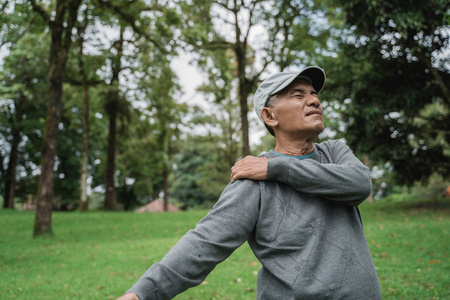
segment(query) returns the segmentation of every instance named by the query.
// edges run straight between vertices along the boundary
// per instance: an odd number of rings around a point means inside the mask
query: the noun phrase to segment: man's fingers
[[[247,163],[243,160],[239,160],[241,161],[236,162],[233,167],[239,167]]]
[[[234,182],[235,181],[239,179],[247,178],[246,172],[244,172],[240,171],[242,172],[237,172],[232,175],[231,180],[232,181]]]
[[[243,172],[247,170],[249,166],[242,160],[239,160],[231,169],[231,173],[230,178],[234,181],[240,178],[244,178],[246,177],[241,177],[237,178],[237,174],[241,172]]]
[[[233,178],[235,177],[237,172],[238,172],[238,168],[235,166],[234,165],[231,169],[231,173],[230,177],[232,181],[236,180]]]
[[[236,170],[232,172],[231,177],[233,180],[233,181],[237,179],[237,177],[240,172],[237,170]]]
[[[235,163],[233,167],[231,168],[231,172],[230,177],[231,181],[235,181],[242,178],[248,178],[256,180],[265,180],[267,175],[267,158],[259,158],[249,155]]]

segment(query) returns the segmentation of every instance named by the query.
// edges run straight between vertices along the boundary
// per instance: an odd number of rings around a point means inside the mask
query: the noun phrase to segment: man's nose
[[[320,101],[317,95],[309,95],[307,99],[307,105],[309,106],[313,106],[317,108],[320,107]]]

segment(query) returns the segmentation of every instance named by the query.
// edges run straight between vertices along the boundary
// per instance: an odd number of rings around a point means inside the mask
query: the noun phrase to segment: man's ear
[[[271,109],[267,107],[263,107],[261,111],[261,115],[264,121],[268,126],[273,127],[277,126],[278,124],[278,122],[275,116],[271,110]]]

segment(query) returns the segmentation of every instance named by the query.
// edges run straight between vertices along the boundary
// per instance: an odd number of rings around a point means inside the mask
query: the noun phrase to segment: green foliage
[[[28,34],[32,32],[34,33],[43,32],[45,25],[42,19],[32,9],[27,0],[19,0],[15,1],[1,0],[0,5],[1,10],[0,17],[0,38],[2,46],[12,47],[24,37]],[[43,44],[29,44],[30,47],[37,46],[43,46]]]
[[[417,181],[426,182],[434,171],[446,177],[450,175],[448,135],[450,131],[450,123],[445,121],[448,115],[450,100],[445,82],[450,82],[450,73],[444,63],[445,50],[448,46],[448,36],[443,18],[443,12],[438,1],[430,1],[419,7],[413,5],[411,1],[384,2],[380,1],[346,1],[341,3],[347,22],[347,28],[340,31],[340,41],[337,59],[324,59],[329,80],[326,86],[333,98],[348,104],[342,114],[347,130],[345,137],[352,149],[360,153],[369,153],[373,162],[379,163],[391,162],[397,183],[411,185]]]
[[[266,71],[272,68],[284,70],[289,67],[302,66],[315,63],[317,57],[328,51],[327,41],[329,37],[328,27],[322,22],[326,9],[321,1],[316,5],[310,1],[261,1],[257,0],[247,1],[210,1],[201,0],[187,2],[182,8],[189,17],[183,32],[184,40],[188,45],[186,49],[197,51],[195,58],[201,68],[207,72],[209,80],[208,87],[202,89],[215,94],[216,101],[229,98],[233,101],[237,101],[240,106],[241,155],[250,154],[248,132],[250,131],[247,114],[250,96],[256,89],[259,82]],[[220,83],[215,86],[214,82]]]
[[[267,152],[272,149],[274,149],[276,145],[276,141],[274,137],[268,132],[266,132],[266,133],[261,139],[261,143],[255,146],[252,151],[252,155],[257,156],[258,156],[262,153]]]
[[[163,145],[159,143],[161,131],[160,124],[156,123],[154,119],[141,113],[134,111],[132,117],[133,121],[128,124],[125,131],[120,133],[119,146],[119,154],[117,160],[118,179],[121,189],[128,189],[131,187],[126,187],[127,181],[131,180],[133,184],[131,196],[136,198],[135,206],[139,203],[146,203],[159,197],[159,193],[162,188],[162,172],[167,162],[163,161],[164,154]]]
[[[269,42],[265,49],[281,71],[292,66],[296,66],[317,65],[316,59],[322,55],[327,55],[329,49],[327,42],[330,37],[329,25],[324,22],[324,17],[329,9],[323,5],[322,1],[293,1],[286,0],[282,1],[269,1],[270,5],[263,5],[264,9],[261,18],[261,23],[267,26],[269,33]]]
[[[435,203],[437,203],[439,199],[444,197],[444,192],[447,187],[450,186],[449,182],[441,177],[436,175],[430,177],[428,184],[424,185],[416,184],[414,188],[412,189],[412,193],[415,198],[422,199],[427,199]]]
[[[210,14],[211,6],[213,5],[213,1],[209,0],[193,0],[189,1],[183,1],[179,4],[182,11],[182,34],[181,39],[188,45],[193,45],[194,47],[198,47],[210,42],[212,37],[217,37],[212,25],[212,19]]]
[[[230,64],[233,56],[232,52],[225,50],[215,50],[199,60],[199,64],[206,72],[208,76],[208,81],[198,88],[209,102],[208,112],[197,106],[192,106],[188,114],[191,118],[187,125],[194,130],[206,132],[206,135],[191,133],[185,139],[184,146],[180,148],[180,154],[176,156],[175,163],[176,167],[172,195],[177,201],[183,203],[183,208],[203,207],[208,208],[217,201],[221,193],[229,181],[230,169],[239,155],[239,149],[241,145],[239,134],[241,127],[239,115],[239,103],[233,96],[233,84],[235,68]]]
[[[119,133],[117,168],[117,184],[124,192],[128,187],[127,182],[135,181],[129,192],[140,201],[146,202],[157,196],[161,190],[163,169],[169,168],[171,152],[176,151],[171,144],[176,138],[179,131],[177,125],[184,108],[174,102],[174,93],[178,88],[169,65],[177,44],[174,36],[176,28],[181,26],[181,20],[176,3],[168,5],[166,1],[134,1],[132,6],[126,1],[86,1],[79,11],[76,41],[72,44],[66,69],[62,118],[59,135],[59,150],[55,176],[55,197],[59,206],[76,202],[79,194],[80,172],[82,90],[80,86],[84,72],[89,85],[90,107],[89,113],[90,125],[90,174],[92,178],[92,188],[101,189],[104,185],[106,154],[106,138],[108,127],[107,113],[115,109],[119,115]],[[2,2],[2,21],[1,34],[2,44],[8,45],[11,51],[5,58],[2,70],[2,99],[15,101],[15,108],[2,101],[2,124],[9,125],[13,122],[20,95],[34,100],[35,108],[29,105],[23,109],[27,119],[21,123],[29,122],[31,131],[30,135],[23,134],[26,143],[21,144],[19,159],[22,163],[18,169],[39,165],[42,134],[46,106],[48,102],[46,98],[49,44],[50,35],[41,15],[55,8],[55,1],[37,4],[44,9],[38,13],[32,9],[29,1]],[[35,182],[29,177],[23,180],[32,187],[22,188],[17,196],[22,197],[37,190]],[[7,162],[8,148],[1,146],[1,176],[5,176],[3,165]],[[127,35],[122,51],[115,34],[123,28]],[[10,142],[12,134],[6,126],[1,138]],[[41,91],[30,90],[30,84],[37,87],[39,83]],[[36,134],[40,140],[30,139],[31,134]],[[113,72],[121,73],[120,78],[112,76]],[[102,36],[106,30],[110,34]],[[38,175],[34,169],[33,177]]]
[[[230,170],[230,165],[227,155],[229,148],[220,146],[220,136],[210,136],[192,136],[187,142],[175,162],[177,167],[174,173],[174,183],[171,192],[171,196],[179,202],[183,203],[183,208],[210,208],[218,199],[223,190],[229,182]],[[234,147],[235,151],[237,151],[237,147]]]
[[[207,206],[211,207],[214,202],[218,199],[218,193],[212,194],[214,195],[204,193],[200,187],[200,182],[204,177],[209,178],[208,175],[200,171],[200,168],[206,164],[211,162],[208,156],[205,157],[205,153],[202,153],[196,149],[187,149],[181,153],[174,176],[174,185],[171,192],[171,196],[179,202],[183,204],[183,209],[201,206]],[[210,152],[206,150],[202,150],[205,152]]]
[[[58,138],[61,143],[59,143],[58,152],[57,169],[55,173],[54,194],[55,199],[54,204],[56,209],[74,209],[77,202],[78,202],[80,194],[79,188],[80,184],[80,164],[81,160],[79,151],[81,142],[81,138],[78,127],[74,128],[73,123],[72,125],[68,119],[64,120],[64,114],[62,124]]]
[[[448,46],[448,14],[443,1],[429,1],[418,6],[410,0],[338,1],[244,1],[245,5],[228,1],[197,0],[183,1],[133,1],[133,6],[124,0],[111,1],[95,0],[84,2],[80,9],[77,28],[66,68],[62,118],[60,126],[59,149],[55,175],[55,197],[64,205],[77,201],[79,191],[81,107],[82,92],[80,85],[83,70],[89,82],[90,107],[89,111],[90,137],[89,171],[91,187],[101,192],[105,185],[108,114],[113,107],[119,115],[115,180],[120,200],[132,207],[159,197],[163,188],[164,176],[168,176],[173,198],[185,202],[186,208],[213,203],[229,180],[230,168],[239,157],[244,139],[240,110],[247,103],[238,103],[241,97],[250,100],[258,82],[270,71],[287,69],[291,65],[319,64],[327,71],[327,86],[320,96],[326,112],[325,121],[328,129],[320,138],[344,138],[358,154],[368,153],[374,164],[385,165],[388,161],[394,172],[373,181],[381,196],[391,193],[392,183],[385,188],[381,185],[392,176],[401,184],[413,185],[416,181],[426,182],[432,173],[449,176],[449,102],[448,92],[449,72],[445,57]],[[7,172],[7,164],[15,133],[19,133],[16,197],[21,201],[36,192],[48,95],[48,75],[50,34],[42,17],[32,9],[29,1],[1,1],[0,30],[1,45],[9,50],[0,69],[0,157],[1,191]],[[179,46],[193,55],[193,59],[208,79],[198,90],[210,104],[210,111],[192,107],[190,111],[178,101],[180,87],[169,65]],[[274,139],[268,135],[251,152],[257,155],[274,147]],[[39,3],[50,11],[54,9],[56,1]],[[126,39],[118,39],[121,29]],[[121,76],[112,77],[116,70]],[[81,50],[80,38],[85,41]]]
[[[43,33],[35,33],[21,32],[19,37],[15,36],[18,32],[9,30],[2,38],[13,35],[18,39],[11,40],[9,55],[5,57],[0,72],[0,138],[2,144],[0,157],[8,157],[9,162],[12,147],[17,147],[18,152],[16,169],[17,171],[16,196],[25,200],[28,194],[34,194],[37,189],[37,170],[40,160],[42,134],[44,119],[48,102],[48,97],[46,92],[48,88],[47,79],[48,62],[46,58],[48,54],[48,39]],[[8,170],[1,171],[2,187]],[[5,164],[6,159],[0,161]],[[18,22],[20,20],[13,18]]]
[[[411,201],[421,201],[421,204],[427,206],[431,208],[439,208],[441,203],[445,202],[444,193],[445,189],[449,186],[449,182],[445,180],[439,175],[434,174],[429,178],[429,182],[425,184],[418,182],[408,189],[404,188],[400,188],[392,189],[391,193],[386,197],[379,200],[390,204],[395,203],[408,206],[411,205]]]

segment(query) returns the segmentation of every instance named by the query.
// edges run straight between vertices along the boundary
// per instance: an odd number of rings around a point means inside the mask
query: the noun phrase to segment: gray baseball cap
[[[276,73],[271,75],[260,84],[254,96],[254,109],[258,117],[263,124],[265,124],[261,116],[261,111],[265,105],[269,97],[281,91],[285,88],[297,78],[300,77],[306,77],[305,79],[310,81],[317,93],[323,88],[326,79],[324,71],[320,68],[315,66],[310,66],[300,71],[295,73],[289,72],[282,72]]]

